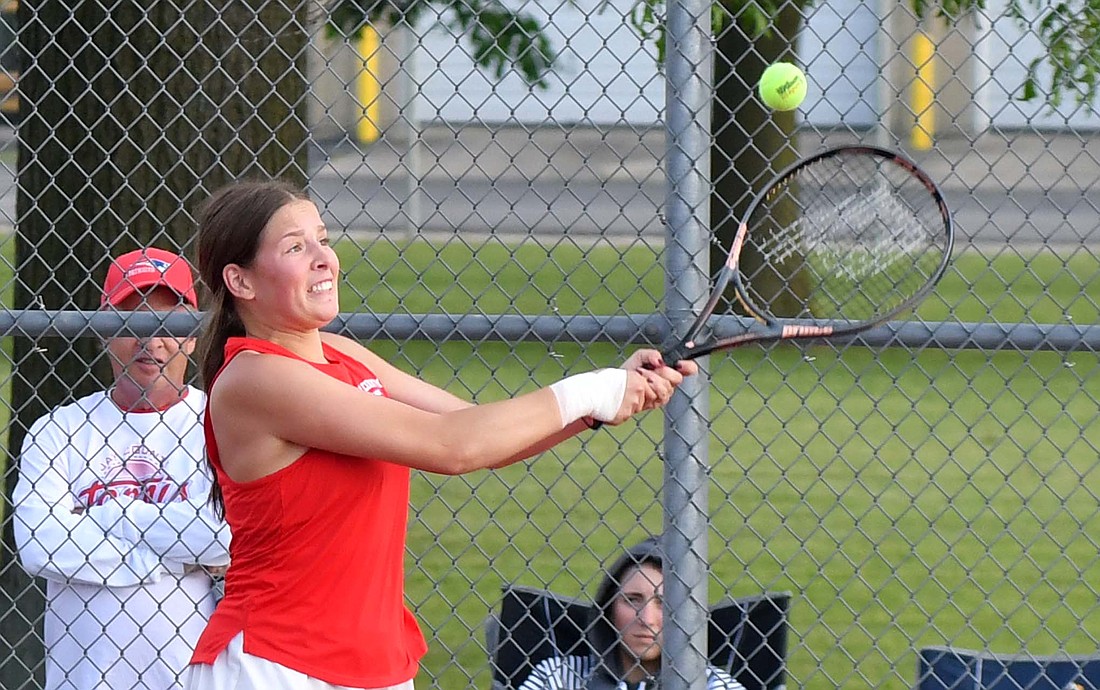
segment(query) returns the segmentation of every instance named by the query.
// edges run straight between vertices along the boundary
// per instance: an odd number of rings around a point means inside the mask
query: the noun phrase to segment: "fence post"
[[[710,0],[679,0],[668,4],[666,110],[668,196],[666,202],[666,307],[673,333],[682,333],[708,294],[709,279],[711,106],[713,97],[713,50]],[[674,690],[705,687],[707,656],[707,456],[707,378],[703,374],[688,380],[668,407],[665,432],[665,474],[664,491],[666,564],[663,687]]]

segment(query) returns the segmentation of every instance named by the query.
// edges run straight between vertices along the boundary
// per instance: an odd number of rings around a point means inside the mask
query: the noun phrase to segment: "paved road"
[[[663,240],[663,227],[658,214],[667,190],[663,175],[664,135],[660,130],[553,128],[465,128],[431,127],[424,132],[415,176],[404,148],[383,140],[367,146],[348,144],[314,152],[310,188],[335,225],[359,232],[407,232],[412,226],[430,234],[488,233],[588,238],[604,235],[619,239],[642,236],[654,242]],[[962,139],[939,141],[935,150],[914,156],[944,188],[960,230],[960,244],[1032,246],[1039,244],[1100,246],[1100,141],[1070,134],[989,133],[972,142]],[[14,217],[14,182],[11,168],[0,166],[0,213]],[[854,140],[853,135],[802,136],[801,147],[808,152],[836,142]],[[412,189],[418,190],[419,205],[407,203]],[[418,207],[419,219],[409,211]]]
[[[422,222],[413,224],[424,232],[438,234],[495,232],[507,235],[529,234],[583,237],[604,234],[618,238],[639,237],[662,239],[663,227],[658,216],[665,192],[663,179],[641,183],[623,180],[537,181],[507,178],[491,180],[470,176],[456,181],[431,177],[423,180],[421,188]],[[988,244],[993,243],[1076,245],[1100,241],[1098,230],[1100,181],[1090,189],[1043,189],[1029,186],[1008,190],[984,186],[972,190],[946,185],[945,193],[958,225],[960,243]],[[409,226],[408,205],[398,202],[409,197],[409,186],[402,176],[379,181],[371,176],[358,176],[349,182],[325,176],[316,176],[311,183],[315,197],[323,202],[337,225],[353,230],[402,229]]]
[[[661,169],[665,149],[662,131],[611,130],[543,131],[467,129],[457,133],[441,127],[426,131],[420,163],[421,220],[414,225],[429,233],[481,232],[552,235],[664,238],[658,213],[667,191]],[[1100,241],[1100,142],[1073,134],[990,133],[973,142],[961,139],[940,141],[936,150],[913,155],[942,186],[956,217],[961,244],[1033,246],[1043,244],[1079,246]],[[384,141],[360,150],[348,145],[319,155],[312,183],[316,196],[325,203],[336,223],[355,230],[400,229],[410,227],[406,204],[411,188],[408,162]],[[854,138],[850,135],[803,136],[802,147],[805,152]]]

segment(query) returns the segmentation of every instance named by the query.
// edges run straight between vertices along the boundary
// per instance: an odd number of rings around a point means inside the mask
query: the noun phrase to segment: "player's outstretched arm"
[[[368,394],[322,373],[307,363],[291,358],[244,352],[227,365],[210,392],[213,418],[234,420],[213,428],[224,457],[260,458],[288,454],[287,446],[322,449],[351,456],[384,460],[431,472],[460,473],[496,465],[558,434],[580,420],[590,416],[611,423],[620,423],[645,408],[650,384],[645,374],[616,368],[574,375],[545,388],[510,399],[443,412],[426,411],[397,400]],[[245,482],[250,473],[245,472],[234,479]],[[260,477],[270,473],[270,468],[255,473]]]

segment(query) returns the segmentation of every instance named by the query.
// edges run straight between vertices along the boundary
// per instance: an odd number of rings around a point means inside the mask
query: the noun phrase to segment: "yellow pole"
[[[935,47],[931,39],[923,32],[917,34],[913,40],[912,51],[913,63],[916,69],[916,76],[911,89],[911,106],[916,118],[915,125],[911,133],[911,146],[918,150],[927,150],[933,147],[933,136],[935,132],[935,112],[934,107],[936,78],[934,57]]]
[[[359,74],[356,81],[356,95],[363,112],[357,123],[357,137],[360,142],[369,143],[376,141],[380,136],[380,119],[379,114],[380,106],[379,59],[380,45],[378,33],[373,27],[367,26],[361,30],[358,40],[358,51],[365,67]]]

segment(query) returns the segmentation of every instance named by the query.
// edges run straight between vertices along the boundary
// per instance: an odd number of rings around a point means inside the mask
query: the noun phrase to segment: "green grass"
[[[1096,362],[1084,354],[1065,361],[1054,355],[923,354],[915,363],[901,351],[881,357],[862,351],[834,353],[815,348],[813,363],[791,349],[738,353],[714,367],[711,406],[712,595],[745,595],[768,588],[794,591],[791,673],[801,687],[833,686],[856,670],[875,687],[905,687],[912,679],[917,645],[946,643],[1036,652],[1091,651],[1100,632],[1093,586],[1099,575],[1094,536],[1100,525],[1095,509],[1095,449],[1098,445]],[[528,466],[448,480],[418,476],[414,484],[409,595],[434,642],[424,670],[444,687],[461,687],[470,675],[483,688],[484,657],[472,632],[493,604],[502,579],[550,585],[568,594],[591,592],[596,563],[642,532],[661,528],[659,418],[655,415],[641,422],[642,434],[625,427],[590,437]],[[490,367],[509,358],[489,353]]]
[[[710,365],[710,590],[714,599],[771,589],[792,591],[791,687],[911,687],[917,646],[946,643],[1034,653],[1094,652],[1100,629],[1094,583],[1100,580],[1095,460],[1100,442],[1100,369],[1090,354],[870,350],[857,347],[751,347],[713,358]],[[417,687],[486,688],[489,682],[481,626],[507,580],[551,587],[566,594],[592,593],[600,564],[629,542],[662,526],[662,415],[650,414],[637,423],[572,440],[533,463],[455,478],[414,474],[406,592],[431,644]],[[643,246],[578,248],[564,243],[550,252],[535,245],[395,243],[380,238],[361,246],[346,238],[336,243],[347,278],[341,297],[345,311],[645,314],[659,309],[664,288],[660,252]],[[1032,257],[963,255],[918,313],[923,320],[1097,323],[1100,300],[1100,267],[1095,257],[1042,254]],[[616,345],[448,343],[441,346],[411,341],[371,343],[380,353],[461,395],[487,402],[551,382],[565,373],[620,360],[624,350]],[[10,266],[0,263],[0,285],[10,286]]]
[[[1100,527],[1093,490],[1100,394],[1096,358],[1088,354],[870,351],[859,347],[750,348],[713,358],[710,374],[711,591],[714,598],[775,589],[794,591],[790,665],[793,686],[909,687],[918,646],[945,643],[1034,653],[1094,651],[1100,630],[1093,587],[1100,575],[1094,537]],[[415,477],[410,533],[408,595],[432,643],[421,677],[443,688],[488,686],[479,626],[496,603],[504,580],[547,585],[567,594],[591,593],[600,562],[643,533],[661,529],[661,416],[651,415],[640,423],[574,441],[532,464],[461,478]],[[364,249],[342,244],[343,263],[359,293],[344,291],[347,310],[365,300],[372,311],[431,311],[644,313],[654,309],[664,288],[659,255],[646,247],[555,250],[552,261],[538,247],[396,245],[381,240]],[[926,320],[1096,323],[1100,301],[1100,269],[1094,256],[963,256],[918,313]],[[378,349],[458,393],[489,401],[588,365],[615,361],[622,353],[614,346],[548,348],[539,345],[384,343]]]

